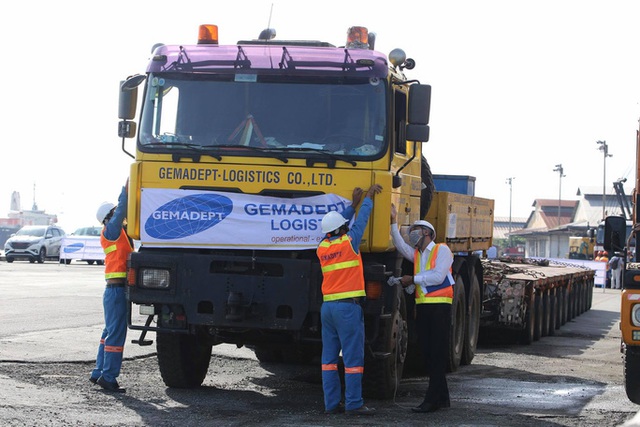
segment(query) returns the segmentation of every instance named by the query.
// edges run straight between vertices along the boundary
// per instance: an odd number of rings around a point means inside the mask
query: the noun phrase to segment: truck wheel
[[[378,399],[390,399],[394,397],[403,375],[405,359],[407,354],[408,334],[407,316],[404,292],[400,286],[395,286],[396,292],[396,299],[390,321],[384,320],[380,322],[383,329],[380,333],[383,345],[379,352],[385,353],[386,357],[377,358],[373,357],[365,359],[365,368],[363,380],[363,389],[367,397]]]
[[[569,306],[568,301],[570,297],[568,286],[564,286],[561,288],[562,300],[562,307],[561,326],[565,324],[569,319],[569,315],[568,310]]]
[[[470,270],[470,282],[467,309],[467,321],[464,336],[464,345],[461,360],[461,365],[469,365],[473,360],[477,346],[479,331],[480,321],[481,301],[479,280],[475,273],[475,269]]]
[[[556,288],[552,288],[548,290],[549,294],[549,307],[550,311],[549,316],[549,322],[548,335],[551,336],[555,335],[555,331],[557,322],[558,314],[558,303],[556,291]]]
[[[448,372],[455,372],[458,368],[461,361],[464,344],[464,338],[466,326],[466,299],[463,279],[460,274],[456,274],[454,289],[454,295],[451,310],[452,321],[450,335]]]
[[[544,311],[543,303],[542,298],[542,294],[536,291],[535,294],[534,306],[535,312],[535,320],[534,335],[533,340],[537,341],[541,338],[542,334],[543,317]]]
[[[212,346],[211,342],[196,335],[162,333],[158,332],[156,337],[157,357],[160,371],[163,381],[168,387],[177,388],[192,388],[200,386],[206,376],[210,362]]]
[[[283,357],[281,349],[265,346],[254,346],[253,349],[256,357],[260,363],[279,363],[283,362]]]
[[[548,336],[549,334],[550,316],[551,312],[550,301],[550,295],[549,297],[550,289],[545,289],[542,295],[542,306],[543,308],[541,337]]]
[[[42,264],[43,263],[45,262],[46,256],[46,249],[43,247],[41,247],[38,255],[37,262]]]
[[[531,296],[528,302],[526,307],[526,311],[524,321],[524,328],[521,332],[520,339],[520,343],[523,344],[528,345],[532,343],[534,339],[534,335],[536,319],[535,302],[534,296]]]
[[[626,394],[631,401],[636,404],[640,404],[640,348],[633,346],[626,346],[624,353],[624,382]]]
[[[433,176],[429,165],[425,157],[422,155],[421,164],[421,180],[424,187],[421,192],[420,207],[420,219],[424,218],[427,214],[430,208],[432,201],[434,192],[436,191],[435,185],[433,180]]]
[[[553,288],[555,289],[556,297],[556,302],[557,306],[556,311],[557,316],[556,317],[556,329],[560,328],[562,324],[563,308],[563,299],[562,288]]]

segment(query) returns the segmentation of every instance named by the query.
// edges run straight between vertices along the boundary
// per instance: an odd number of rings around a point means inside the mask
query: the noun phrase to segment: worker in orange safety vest
[[[402,237],[398,228],[396,206],[391,204],[391,232],[394,245],[401,255],[414,263],[414,274],[400,277],[400,282],[407,292],[414,294],[416,306],[416,322],[418,338],[425,364],[429,371],[429,385],[423,402],[411,411],[421,413],[432,412],[442,408],[450,407],[450,398],[446,378],[451,320],[451,308],[454,294],[452,270],[453,256],[447,244],[435,244],[436,230],[429,222],[422,220],[414,221],[409,230],[409,245]]]
[[[89,378],[92,383],[100,385],[105,391],[123,393],[127,391],[118,384],[117,379],[120,373],[127,330],[127,302],[125,290],[127,270],[127,260],[129,255],[133,250],[132,240],[127,235],[124,223],[127,210],[127,195],[128,179],[120,194],[117,206],[108,202],[101,203],[97,211],[97,219],[103,226],[100,238],[100,242],[105,254],[105,271],[106,287],[103,294],[103,305],[105,324],[101,337],[96,358],[96,364]]]
[[[354,189],[352,205],[347,207],[341,214],[334,211],[327,213],[322,219],[321,228],[325,236],[317,248],[317,255],[319,259],[323,276],[322,288],[323,302],[321,309],[322,337],[322,378],[324,397],[325,413],[330,414],[345,412],[350,415],[371,415],[375,413],[375,409],[365,406],[362,397],[362,380],[364,369],[364,314],[360,303],[362,298],[366,296],[364,280],[362,258],[359,248],[373,205],[372,197],[382,191],[381,185],[374,185],[369,188],[351,229],[348,225],[362,197],[363,190],[359,188]],[[341,405],[341,383],[338,370],[340,350],[344,364],[345,404]]]

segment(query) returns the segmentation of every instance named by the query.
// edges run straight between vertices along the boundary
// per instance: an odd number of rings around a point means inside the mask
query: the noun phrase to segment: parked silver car
[[[58,226],[52,225],[47,226],[41,225],[34,225],[32,226],[24,226],[8,239],[4,246],[6,261],[10,263],[17,259],[27,259],[32,263],[36,262],[43,263],[47,259],[59,260],[60,248],[62,239],[65,235],[64,230]]]

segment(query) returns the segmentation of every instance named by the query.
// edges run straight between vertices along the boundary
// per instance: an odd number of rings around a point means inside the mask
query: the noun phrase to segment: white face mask
[[[424,236],[421,229],[416,229],[416,230],[412,230],[409,234],[409,239],[410,243],[413,247],[417,247],[420,243],[422,239]]]

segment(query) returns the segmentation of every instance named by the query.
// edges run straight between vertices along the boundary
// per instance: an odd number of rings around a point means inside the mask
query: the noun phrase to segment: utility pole
[[[512,238],[511,234],[512,228],[512,181],[516,178],[514,177],[510,177],[506,179],[506,183],[509,184],[510,189],[509,206],[509,226],[508,230],[509,234],[509,247],[512,247]]]
[[[598,150],[603,151],[603,181],[602,212],[602,219],[604,222],[606,214],[605,210],[606,198],[606,161],[607,157],[612,157],[612,154],[608,154],[608,146],[606,141],[602,141],[598,140],[597,143],[599,145]]]

